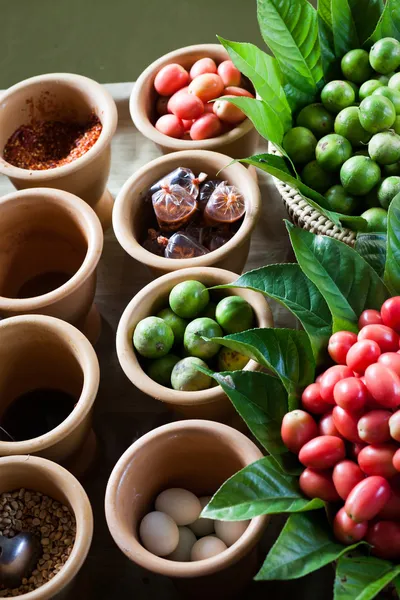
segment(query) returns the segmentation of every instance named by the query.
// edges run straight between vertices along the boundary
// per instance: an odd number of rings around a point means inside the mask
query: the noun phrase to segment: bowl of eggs
[[[234,158],[241,158],[252,155],[255,151],[259,136],[251,122],[239,109],[228,102],[218,99],[223,96],[241,96],[254,97],[254,91],[251,86],[229,59],[229,55],[223,47],[217,44],[201,44],[182,48],[166,54],[151,64],[139,77],[133,89],[130,100],[130,111],[133,122],[140,132],[154,142],[164,154],[180,150],[206,149],[224,153]]]
[[[225,425],[208,421],[189,420],[169,424],[151,431],[135,442],[119,459],[108,481],[105,502],[107,523],[115,542],[129,559],[151,572],[173,578],[187,595],[198,598],[206,592],[209,597],[224,590],[224,599],[237,592],[254,576],[258,566],[257,545],[268,522],[268,517],[258,517],[249,521],[237,522],[214,521],[200,518],[201,510],[226,479],[255,460],[262,458],[262,454],[252,441],[239,432]]]

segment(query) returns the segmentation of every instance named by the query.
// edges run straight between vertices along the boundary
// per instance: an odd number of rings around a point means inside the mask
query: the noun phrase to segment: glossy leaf
[[[394,197],[389,207],[388,214],[387,252],[387,256],[384,277],[385,282],[393,295],[400,295],[400,193]]]
[[[286,580],[300,578],[336,560],[342,555],[349,552],[360,544],[345,547],[334,539],[331,526],[328,521],[324,511],[291,514],[278,539],[270,551],[260,571],[256,577],[257,580]]]
[[[386,259],[386,234],[382,233],[362,233],[357,236],[355,247],[356,250],[374,269],[380,277],[383,277]]]
[[[384,8],[384,4],[383,0],[348,0],[354,23],[361,46],[369,38],[375,29],[378,23]]]
[[[400,576],[397,576],[394,581],[395,588],[398,596],[400,597]]]
[[[331,237],[313,234],[303,229],[297,228],[290,223],[286,222],[294,252],[300,266],[309,279],[315,284],[325,299],[331,311],[333,318],[333,332],[345,329],[358,332],[358,319],[362,311],[366,308],[380,309],[381,305],[389,295],[387,288],[374,270],[356,251],[345,244]]]
[[[360,44],[357,32],[348,0],[331,0],[332,22],[332,26],[335,54],[337,57],[341,57],[349,51],[360,47]]]
[[[330,28],[332,28],[332,17],[331,4],[331,0],[318,0],[317,7],[318,12],[321,17]]]
[[[324,77],[325,82],[326,82],[336,79],[340,79],[342,76],[340,64],[340,58],[336,56],[332,29],[319,12],[318,14],[318,32],[321,51],[321,58]]]
[[[398,0],[387,0],[384,9],[376,27],[370,37],[365,41],[365,46],[368,47],[380,39],[386,37],[394,37],[400,41],[400,5]]]
[[[206,518],[228,521],[234,521],[250,519],[257,516],[268,514],[291,513],[320,509],[324,506],[324,502],[318,499],[311,500],[303,495],[298,484],[298,478],[282,472],[271,457],[265,457],[247,466],[227,480],[217,492],[202,513]]]
[[[378,593],[400,573],[400,566],[395,566],[388,561],[379,559],[371,556],[365,556],[357,553],[353,556],[342,556],[338,561],[334,586],[334,600],[369,600],[376,597]]]
[[[251,121],[261,136],[270,141],[282,150],[282,142],[285,131],[284,124],[278,119],[276,114],[269,104],[261,100],[245,97],[230,97],[225,99],[242,110]]]

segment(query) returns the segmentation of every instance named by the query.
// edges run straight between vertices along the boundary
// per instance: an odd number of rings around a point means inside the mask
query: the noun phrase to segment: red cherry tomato
[[[357,342],[352,346],[347,354],[346,360],[347,364],[352,370],[363,374],[367,367],[377,361],[381,353],[379,345],[374,340],[363,340]]]
[[[398,471],[400,471],[400,449],[398,449],[394,455],[393,458],[393,464],[394,468]]]
[[[321,378],[320,383],[320,391],[322,399],[330,404],[334,404],[335,403],[333,395],[333,391],[336,384],[339,381],[346,378],[353,377],[353,373],[349,367],[342,365],[336,365],[327,369]]]
[[[350,445],[349,456],[355,460],[357,460],[359,454],[364,447],[366,447],[366,444],[364,443],[354,443]]]
[[[375,475],[381,476],[388,479],[398,473],[393,465],[393,458],[398,447],[392,443],[383,443],[381,444],[368,445],[359,453],[358,462],[360,467],[363,472],[370,476]]]
[[[341,508],[336,515],[333,524],[333,529],[335,537],[344,544],[349,545],[359,541],[365,537],[368,529],[368,522],[366,521],[357,523],[349,517],[343,508]]]
[[[301,410],[295,410],[286,414],[282,420],[281,431],[282,440],[291,452],[298,454],[303,445],[318,435],[318,427],[312,416],[306,412]]]
[[[331,405],[322,400],[320,392],[320,383],[316,382],[307,386],[303,392],[302,397],[302,406],[305,410],[314,414],[324,414],[331,410]]]
[[[368,521],[377,515],[389,499],[391,494],[391,490],[387,480],[379,476],[371,476],[359,482],[350,493],[346,500],[344,508],[349,517],[357,522]]]
[[[343,440],[335,436],[319,436],[306,443],[301,449],[299,455],[299,459],[305,466],[317,469],[327,469],[333,467],[334,465],[345,457],[345,448]]]
[[[357,425],[359,437],[365,442],[372,444],[382,443],[390,440],[389,420],[392,413],[386,410],[372,410],[362,416],[359,420]]]
[[[336,384],[334,388],[334,399],[337,405],[350,412],[358,413],[360,411],[364,408],[367,398],[369,395],[368,391],[362,380],[354,377],[343,379]]]
[[[393,371],[400,377],[400,355],[396,352],[389,352],[387,353],[382,353],[378,359],[378,363],[382,364]]]
[[[400,524],[393,521],[378,521],[378,522],[370,525],[366,536],[366,540],[372,547],[372,553],[380,558],[392,560],[400,558]]]
[[[319,431],[319,435],[329,435],[333,436],[342,437],[334,424],[332,413],[333,412],[329,412],[321,417],[318,425]]]
[[[396,352],[399,348],[399,335],[392,329],[384,325],[368,325],[359,331],[358,340],[369,339],[375,341],[379,346],[382,353],[387,352]]]
[[[364,310],[360,316],[358,323],[359,330],[368,325],[375,324],[383,324],[383,320],[379,311],[372,309]]]
[[[381,314],[383,322],[386,326],[390,327],[400,334],[400,296],[396,296],[388,299],[384,303],[381,308]]]
[[[393,439],[399,442],[400,442],[400,410],[390,415],[390,416],[388,424],[389,425],[390,435]]]
[[[328,347],[328,352],[331,357],[336,363],[344,365],[346,364],[346,356],[348,351],[357,341],[357,336],[355,333],[346,331],[340,331],[335,333],[330,337]]]
[[[343,460],[335,465],[332,476],[333,481],[336,491],[343,500],[346,500],[352,489],[361,481],[365,478],[364,474],[361,470],[358,464],[350,460]]]
[[[302,491],[308,498],[319,498],[324,501],[329,502],[338,502],[340,498],[336,490],[332,480],[332,473],[328,470],[315,470],[307,467],[302,473],[299,479],[299,484]]]
[[[378,403],[382,406],[393,409],[397,408],[400,404],[400,379],[398,375],[383,365],[378,363],[368,366],[365,372],[365,382],[369,392]]]
[[[356,415],[345,410],[338,406],[337,406],[332,410],[333,421],[340,434],[347,440],[351,442],[362,442],[359,436],[357,427],[359,416]]]

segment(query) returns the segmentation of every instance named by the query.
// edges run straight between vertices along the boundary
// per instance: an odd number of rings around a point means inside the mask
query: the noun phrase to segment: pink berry
[[[214,114],[205,114],[195,121],[192,126],[190,130],[190,135],[192,140],[201,140],[211,138],[220,135],[222,127],[221,122],[218,117]]]
[[[195,95],[201,99],[204,103],[216,98],[220,96],[224,89],[224,85],[221,78],[216,74],[212,74],[208,73],[206,74],[200,75],[190,83],[188,92]]]
[[[186,120],[187,119],[182,119],[182,121],[185,133],[189,131],[190,131],[192,125],[194,121],[192,119]],[[188,139],[190,139],[189,137]]]
[[[195,95],[178,91],[170,99],[168,103],[168,111],[172,113],[179,118],[187,120],[195,119],[201,116],[204,111],[204,106],[202,101]]]
[[[234,125],[239,123],[243,121],[246,117],[244,113],[237,107],[229,102],[225,100],[218,99],[214,103],[213,112],[224,122]]]
[[[218,74],[221,78],[223,82],[225,87],[230,86],[239,86],[241,79],[241,74],[239,70],[235,66],[231,60],[226,60],[221,63],[218,67]]]
[[[198,60],[194,63],[190,70],[190,77],[192,80],[200,75],[207,73],[217,73],[217,68],[216,64],[213,59],[207,57]]]
[[[177,138],[181,138],[184,133],[184,127],[182,122],[179,118],[172,114],[167,114],[162,116],[157,120],[155,124],[155,128],[162,133],[170,137]]]
[[[179,64],[174,63],[164,66],[157,74],[154,81],[154,87],[159,94],[163,96],[170,96],[188,83],[189,79],[189,73]]]
[[[243,96],[247,97],[254,98],[254,95],[247,90],[243,88],[234,86],[227,86],[224,91],[224,95]]]
[[[204,106],[204,113],[213,113],[213,103],[209,102],[211,103],[205,103]]]

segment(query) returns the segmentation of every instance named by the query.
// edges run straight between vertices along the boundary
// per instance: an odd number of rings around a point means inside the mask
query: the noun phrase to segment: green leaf
[[[387,252],[387,256],[384,277],[384,281],[394,296],[400,294],[400,192],[394,198],[390,204],[388,212]]]
[[[325,299],[331,311],[333,318],[333,331],[346,330],[358,332],[358,319],[362,311],[366,308],[379,309],[389,294],[383,282],[374,270],[355,250],[343,243],[331,237],[313,234],[303,229],[298,228],[286,221],[287,227],[295,254],[300,266],[306,275],[317,287]]]
[[[307,0],[257,0],[258,23],[264,40],[275,56],[280,66],[285,82],[284,89],[290,105],[294,111],[314,101],[322,84],[323,77],[319,44],[318,39],[317,18],[316,11]]]
[[[318,0],[317,7],[318,12],[320,16],[325,22],[329,27],[331,30],[332,26],[332,17],[331,4],[331,0]]]
[[[369,38],[375,29],[378,23],[384,8],[384,4],[383,0],[348,0],[354,23],[361,46]]]
[[[398,597],[400,597],[400,576],[397,576],[394,581],[395,588],[397,593]]]
[[[371,265],[380,277],[383,277],[385,267],[386,255],[386,233],[364,233],[357,236],[355,247],[356,251]]]
[[[369,47],[378,40],[387,37],[393,37],[400,41],[400,5],[398,0],[387,0],[385,6],[378,23],[375,29],[369,38],[365,41],[365,46]]]
[[[271,265],[247,272],[231,284],[223,286],[216,286],[220,288],[243,288],[258,291],[282,304],[297,317],[309,336],[316,360],[325,356],[327,344],[332,331],[332,317],[329,309],[323,297],[317,288],[306,276],[297,264],[283,264]]]
[[[253,84],[255,89],[260,97],[275,113],[277,117],[281,122],[285,133],[292,125],[292,120],[291,111],[282,86],[280,69],[276,59],[262,51],[255,45],[248,43],[240,43],[230,41],[218,36],[219,41],[224,46],[235,65],[242,73],[250,79]]]
[[[389,583],[400,573],[400,566],[395,566],[388,561],[375,558],[371,556],[365,556],[357,553],[355,556],[342,556],[338,561],[334,586],[334,600],[369,600],[375,597]]]
[[[282,148],[282,142],[285,131],[283,123],[278,119],[276,114],[274,111],[268,104],[261,100],[245,97],[230,97],[225,99],[240,108],[252,122],[255,127],[262,137],[270,141],[284,152]]]
[[[318,13],[318,32],[321,51],[321,59],[325,82],[326,82],[336,79],[340,79],[342,75],[340,64],[340,57],[337,57],[335,53],[334,42],[332,29],[324,19],[320,13]]]
[[[216,493],[203,511],[202,516],[212,519],[231,521],[246,520],[260,515],[286,513],[295,513],[323,508],[324,504],[322,500],[305,498],[300,490],[297,477],[283,473],[271,457],[265,457],[247,466],[227,480]]]
[[[281,380],[288,393],[289,410],[296,408],[303,389],[314,381],[315,363],[309,338],[305,332],[288,329],[258,328],[222,337],[211,338],[215,341],[253,359],[261,365],[273,371]]]
[[[341,57],[350,50],[361,47],[355,25],[348,1],[349,0],[332,0],[331,8],[332,12],[332,27],[335,52],[336,57]]]
[[[345,547],[334,540],[332,530],[324,511],[291,514],[278,539],[270,551],[260,571],[255,580],[287,580],[300,578],[338,559],[341,555],[349,552],[360,544]]]

